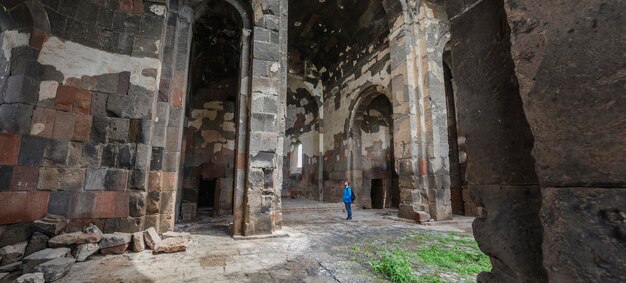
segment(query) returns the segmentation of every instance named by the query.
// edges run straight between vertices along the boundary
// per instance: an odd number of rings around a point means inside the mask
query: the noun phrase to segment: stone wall
[[[479,275],[478,282],[518,281],[523,282],[624,282],[624,261],[621,256],[626,249],[620,232],[623,228],[624,170],[616,156],[623,156],[624,148],[621,142],[626,134],[622,110],[624,106],[622,71],[620,47],[624,45],[624,40],[615,38],[614,34],[623,34],[624,20],[619,16],[625,5],[618,1],[555,1],[539,6],[531,1],[447,1],[447,8],[451,21],[452,72],[456,83],[460,129],[467,138],[466,145],[468,157],[467,177],[473,199],[484,208],[482,215],[474,223],[474,233],[481,249],[492,258],[493,271]]]
[[[313,75],[304,78],[295,74],[289,74],[288,79],[286,130],[283,164],[284,180],[283,197],[322,200],[322,185],[321,136],[323,112],[321,106],[323,87],[321,80]],[[302,156],[297,156],[298,145],[302,146]],[[297,168],[298,158],[302,158],[302,168]]]
[[[35,220],[47,212],[63,215],[75,221],[96,221],[103,226],[118,230],[138,230],[144,227],[163,226],[165,230],[173,229],[173,217],[160,217],[174,212],[175,185],[176,175],[163,172],[163,144],[157,132],[160,126],[154,120],[161,66],[159,46],[165,21],[165,5],[137,1],[125,6],[116,1],[14,1],[16,6],[8,9],[20,9],[24,13],[12,18],[16,21],[32,21],[33,29],[5,30],[2,35],[5,64],[8,75],[2,94],[2,103],[0,111],[3,148],[10,148],[13,156],[4,162],[2,171],[13,180],[13,184],[3,185],[2,202],[10,204],[10,209],[3,211],[2,224]],[[165,180],[158,192],[159,196],[148,197],[148,176],[151,170],[158,173],[160,183]]]
[[[0,161],[0,202],[8,205],[0,213],[0,225],[37,220],[47,213],[61,214],[76,222],[94,222],[106,230],[133,231],[153,226],[161,231],[172,230],[182,202],[181,160],[192,24],[204,12],[203,3],[171,1],[66,0],[54,1],[31,0],[3,3],[0,66],[0,146],[3,150]],[[236,106],[238,128],[236,144],[226,142],[227,146],[235,148],[235,222],[233,234],[264,234],[280,227],[280,192],[282,176],[283,116],[286,100],[286,31],[287,1],[224,1],[236,8],[244,21],[242,58],[253,58],[241,62],[241,82],[237,91],[240,99]]]

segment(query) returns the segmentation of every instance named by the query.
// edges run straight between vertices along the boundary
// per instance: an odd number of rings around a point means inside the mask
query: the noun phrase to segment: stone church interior
[[[626,101],[626,2],[615,0],[538,1],[519,0],[0,0],[0,282],[181,282],[461,282],[626,282]],[[430,262],[425,247],[451,250],[466,243],[481,267],[471,271],[449,270]],[[382,267],[390,254],[403,257],[408,269],[402,277]],[[353,221],[345,220],[346,181],[353,196]]]

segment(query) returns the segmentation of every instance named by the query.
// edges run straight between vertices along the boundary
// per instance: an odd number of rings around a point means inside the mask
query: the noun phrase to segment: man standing
[[[342,199],[345,205],[347,213],[348,214],[346,220],[352,220],[352,215],[351,204],[353,201],[353,194],[351,186],[350,188],[350,183],[351,182],[347,181],[344,184],[344,188],[343,195]]]

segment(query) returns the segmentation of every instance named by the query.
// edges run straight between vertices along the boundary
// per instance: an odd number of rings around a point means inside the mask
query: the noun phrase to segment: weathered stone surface
[[[49,240],[48,245],[52,248],[67,246],[73,245],[77,243],[79,239],[83,236],[83,232],[72,232],[74,233],[69,233],[63,234],[53,237]]]
[[[28,242],[23,242],[1,248],[0,249],[0,257],[2,257],[2,265],[5,265],[17,262],[21,260],[24,256],[26,248]]]
[[[84,229],[84,233],[88,235],[85,236],[85,238],[89,239],[94,238],[98,240],[88,242],[91,243],[96,243],[100,241],[102,239],[103,235],[102,231],[95,225],[92,224]]]
[[[63,258],[58,258],[41,264],[36,267],[36,271],[44,273],[45,282],[53,282],[65,276],[75,262],[76,260],[71,257],[61,257]]]
[[[25,274],[16,279],[16,283],[42,283],[46,282],[44,277],[44,273],[38,272],[36,273],[31,273]]]
[[[47,248],[47,244],[50,238],[46,235],[42,233],[38,232],[34,232],[33,235],[29,241],[27,246],[25,252],[24,256],[27,256],[39,251],[43,250]]]
[[[0,266],[0,272],[6,272],[10,273],[16,271],[20,269],[20,266],[24,263],[21,261],[19,261],[11,264]]]
[[[144,237],[146,246],[150,249],[154,249],[157,244],[162,241],[162,240],[156,231],[154,227],[149,227],[144,233]]]
[[[145,243],[144,236],[144,232],[137,232],[135,233],[134,233],[132,237],[133,237],[132,241],[133,245],[133,251],[136,252],[140,252],[145,250]]]
[[[432,219],[430,215],[430,214],[427,213],[422,211],[418,211],[417,214],[417,218],[416,220],[420,223],[422,223],[430,221]]]
[[[85,261],[88,257],[98,252],[100,248],[98,244],[96,243],[88,243],[86,244],[78,245],[76,249],[75,255],[76,261],[81,262]]]
[[[3,278],[9,277],[7,276],[11,273],[1,272],[0,273],[0,280],[5,279]]]
[[[45,261],[67,256],[70,252],[71,250],[68,248],[49,248],[32,254],[24,258],[23,261],[25,262],[41,260]]]
[[[541,218],[545,235],[543,239],[544,265],[548,272],[549,282],[626,282],[626,263],[624,242],[626,211],[626,188],[579,188],[542,188],[542,194]]]
[[[124,233],[117,233],[117,232],[113,234],[104,234],[102,239],[99,244],[101,249],[118,246],[130,243],[132,238],[132,234]]]
[[[169,231],[162,234],[162,239],[175,238],[183,238],[188,240],[189,241],[193,240],[192,239],[191,234],[186,232],[177,232]]]
[[[13,245],[21,242],[28,241],[32,233],[32,227],[31,223],[22,223],[18,224],[3,226],[0,227],[0,247],[8,246],[9,245]]]
[[[128,242],[124,244],[100,249],[101,254],[105,255],[120,254],[121,254],[125,253],[129,246]]]
[[[34,229],[43,233],[49,236],[54,236],[60,233],[67,225],[67,220],[62,215],[47,214],[43,219],[35,221],[33,224]]]
[[[183,237],[174,237],[172,238],[168,238],[164,239],[155,245],[154,250],[155,253],[171,253],[175,252],[184,251],[186,250],[189,244],[189,240]]]

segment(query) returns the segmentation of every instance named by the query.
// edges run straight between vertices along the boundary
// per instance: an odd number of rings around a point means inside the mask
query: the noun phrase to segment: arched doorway
[[[238,158],[239,154],[245,153],[246,148],[248,112],[249,75],[250,21],[248,17],[249,13],[237,1],[225,0],[223,1],[204,1],[196,10],[191,48],[189,75],[189,85],[185,113],[188,122],[184,130],[185,153],[183,162],[184,176],[182,199],[182,210],[195,212],[211,216],[229,215],[241,213],[242,194],[245,178],[245,159]],[[197,216],[183,213],[183,220],[192,220]]]
[[[397,182],[398,177],[394,167],[393,131],[393,108],[389,98],[385,95],[383,87],[370,87],[363,92],[355,105],[351,120],[351,127],[349,132],[350,156],[349,172],[348,176],[352,176],[353,186],[357,195],[357,201],[362,207],[367,208],[381,209],[391,207],[398,207],[400,202],[400,195]]]

